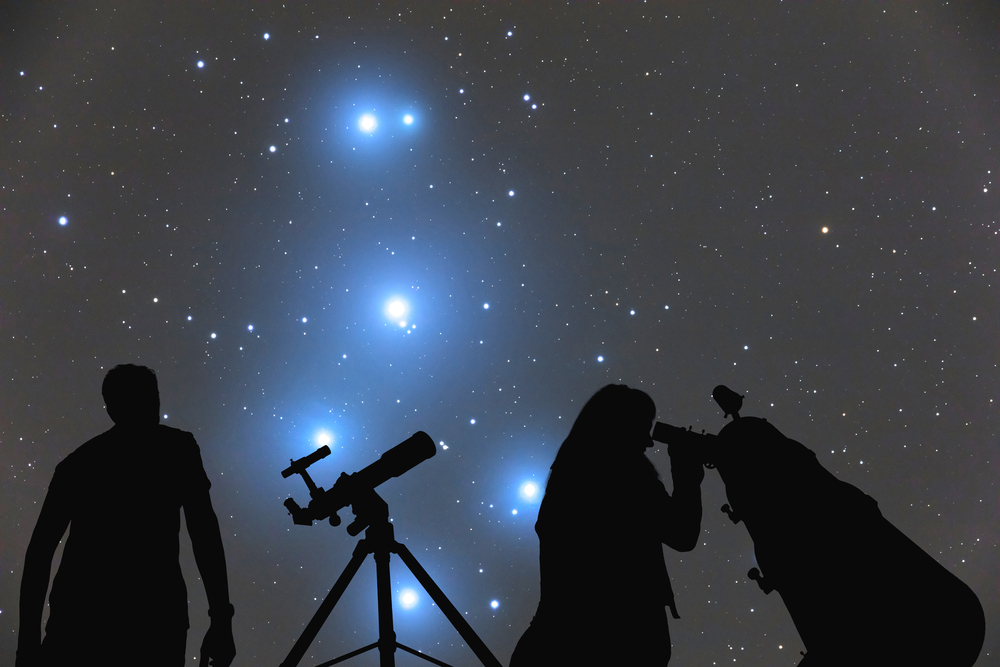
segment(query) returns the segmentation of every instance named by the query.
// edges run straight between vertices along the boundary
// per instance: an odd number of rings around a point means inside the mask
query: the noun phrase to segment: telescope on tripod
[[[325,490],[314,483],[307,471],[307,467],[331,454],[327,445],[302,458],[294,461],[282,473],[284,479],[299,473],[310,491],[310,502],[303,508],[291,497],[283,503],[297,525],[308,525],[327,518],[332,526],[340,525],[339,509],[350,506],[356,519],[346,529],[352,537],[365,530],[365,537],[359,541],[349,562],[280,667],[296,667],[368,555],[373,554],[376,563],[379,639],[373,643],[316,666],[327,667],[377,648],[380,655],[380,667],[395,667],[394,655],[397,648],[442,667],[450,665],[397,642],[393,624],[389,566],[390,554],[397,554],[485,667],[501,667],[499,662],[429,575],[405,546],[394,539],[393,524],[389,522],[388,504],[373,490],[388,479],[400,476],[436,453],[435,443],[425,432],[420,431],[386,452],[375,462],[353,474],[342,473],[331,489]]]

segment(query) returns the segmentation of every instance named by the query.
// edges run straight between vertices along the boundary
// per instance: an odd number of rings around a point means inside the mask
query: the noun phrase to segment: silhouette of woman
[[[607,385],[586,403],[558,452],[551,471],[535,528],[540,540],[541,597],[534,619],[515,647],[510,667],[530,667],[534,665],[590,664],[667,665],[671,650],[665,606],[678,618],[660,544],[685,552],[694,548],[700,532],[701,510],[700,483],[705,475],[700,459],[680,447],[670,449],[673,495],[669,495],[644,451],[653,445],[650,433],[656,407],[647,393],[621,385]]]

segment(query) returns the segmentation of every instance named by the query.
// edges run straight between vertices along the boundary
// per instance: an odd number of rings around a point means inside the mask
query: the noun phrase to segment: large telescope
[[[353,474],[342,473],[332,488],[328,491],[316,486],[306,470],[312,464],[330,454],[330,448],[325,446],[298,460],[292,460],[290,466],[281,472],[284,479],[294,474],[300,474],[309,488],[311,500],[305,508],[299,506],[293,498],[289,498],[283,503],[292,516],[295,524],[312,525],[313,521],[329,518],[331,525],[338,526],[340,522],[337,511],[352,504],[357,494],[373,489],[392,477],[400,476],[423,461],[435,455],[436,447],[430,436],[421,430],[386,452],[375,462]]]

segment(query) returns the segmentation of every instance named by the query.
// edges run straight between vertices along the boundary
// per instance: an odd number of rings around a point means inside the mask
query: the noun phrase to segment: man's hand
[[[232,631],[231,619],[223,619],[213,620],[206,634],[201,647],[200,665],[204,667],[229,667],[235,656],[236,651]]]

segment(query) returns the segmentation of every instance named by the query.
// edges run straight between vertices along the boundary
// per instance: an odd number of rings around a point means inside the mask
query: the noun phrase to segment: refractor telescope
[[[306,469],[314,463],[330,454],[329,446],[324,446],[309,455],[297,460],[292,460],[290,466],[281,472],[284,479],[296,474],[300,474],[309,489],[311,499],[306,507],[302,507],[291,497],[283,503],[292,516],[295,524],[310,525],[315,521],[329,518],[330,525],[339,526],[341,521],[337,513],[340,509],[354,504],[356,499],[393,477],[400,476],[423,461],[435,455],[436,447],[429,435],[420,430],[409,438],[386,452],[375,462],[353,474],[342,473],[331,489],[327,490],[316,486]],[[356,521],[347,528],[350,535],[357,535],[367,524],[357,525]]]
[[[311,500],[305,509],[289,497],[284,503],[296,524],[312,525],[313,521],[328,518],[332,526],[342,523],[336,512],[350,504],[356,518],[346,529],[352,537],[365,530],[365,537],[358,542],[350,561],[295,643],[281,667],[297,667],[365,559],[370,553],[375,559],[379,639],[375,642],[322,664],[331,665],[378,648],[381,667],[395,667],[394,653],[399,649],[438,665],[447,665],[397,641],[393,623],[390,567],[390,554],[398,556],[427,592],[485,667],[502,667],[500,663],[405,545],[396,541],[387,503],[373,489],[392,477],[398,477],[436,453],[435,443],[425,432],[420,431],[386,452],[375,462],[353,474],[342,473],[329,492],[315,485],[306,469],[331,453],[327,445],[298,460],[292,460],[281,476],[301,475],[310,491]]]

